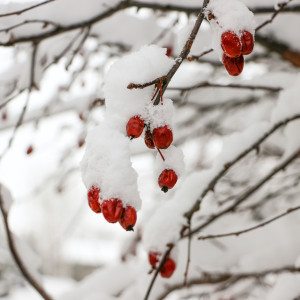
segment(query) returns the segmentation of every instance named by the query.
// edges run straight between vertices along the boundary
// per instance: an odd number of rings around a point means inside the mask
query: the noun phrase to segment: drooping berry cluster
[[[219,57],[228,73],[232,76],[237,76],[242,73],[244,66],[244,56],[252,53],[254,46],[255,20],[253,14],[241,0],[232,0],[225,3],[223,0],[211,0],[208,5],[205,12],[206,17],[210,24],[212,29],[213,45],[214,50],[218,53]]]
[[[142,89],[130,88],[131,83],[151,82],[156,78],[161,78],[170,70],[175,62],[166,55],[166,49],[153,45],[143,47],[138,51],[124,56],[114,63],[107,74],[103,90],[106,109],[101,123],[89,131],[86,138],[86,149],[81,164],[82,179],[87,189],[88,203],[92,211],[98,214],[102,213],[105,220],[111,223],[119,223],[126,231],[133,230],[137,220],[137,211],[141,205],[141,201],[137,185],[137,174],[132,166],[131,157],[130,140],[139,138],[145,130],[145,144],[151,149],[156,148],[164,160],[163,151],[167,151],[173,141],[173,134],[170,111],[173,111],[173,102],[168,99],[162,99],[162,83],[157,81],[155,88],[151,84]],[[159,185],[165,190],[176,184],[167,176],[161,176]],[[154,110],[154,98],[159,94],[161,100]]]
[[[159,271],[161,277],[166,278],[170,278],[173,274],[176,268],[176,264],[174,260],[170,256],[167,256],[164,262]],[[154,269],[158,268],[160,261],[161,257],[161,253],[155,252],[150,251],[148,255],[148,261],[152,268],[153,269]]]
[[[239,35],[232,31],[227,31],[222,34],[221,39],[221,45],[223,52],[222,63],[223,61],[224,66],[229,74],[233,76],[237,76],[241,74],[243,70],[244,66],[244,55],[248,55],[252,53],[254,46],[254,38],[252,34],[248,31],[242,31]]]
[[[151,102],[144,114],[144,118],[140,115],[133,115],[128,121],[126,125],[126,130],[127,136],[131,139],[135,139],[140,137],[145,129],[144,140],[146,146],[150,149],[157,149],[162,165],[168,159],[167,154],[168,152],[162,153],[172,145],[173,139],[173,131],[169,122],[165,118],[164,110],[165,111],[174,104],[167,99],[163,99],[162,94],[162,82],[158,82],[155,87],[154,93],[151,101],[153,101],[155,97],[160,97],[160,103],[153,108],[153,103]],[[166,193],[170,189],[174,187],[178,179],[179,174],[176,173],[176,170],[172,169],[172,165],[169,164],[166,168],[162,169],[158,175],[158,184],[162,191]]]
[[[132,231],[136,222],[137,218],[136,210],[132,206],[128,205],[124,208],[122,201],[119,199],[111,198],[113,199],[103,200],[101,201],[100,195],[100,191],[99,187],[93,185],[89,189],[87,195],[89,207],[96,213],[102,213],[107,222],[111,223],[115,223],[119,222],[122,227],[127,231]]]

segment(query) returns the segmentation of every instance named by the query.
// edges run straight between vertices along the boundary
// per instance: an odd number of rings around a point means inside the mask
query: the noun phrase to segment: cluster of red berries
[[[100,190],[97,186],[92,186],[88,191],[87,197],[88,199],[88,203],[91,209],[96,213],[102,213],[105,219],[110,223],[115,223],[119,222],[122,227],[127,231],[132,231],[137,219],[137,216],[135,208],[129,205],[124,208],[121,200],[116,198],[105,200],[103,200],[100,205]]]
[[[151,149],[157,148],[163,160],[164,158],[160,150],[162,149],[166,149],[172,144],[173,140],[173,133],[170,127],[166,125],[160,127],[154,128],[152,132],[151,132],[149,124],[146,126],[144,121],[141,117],[136,115],[130,118],[126,126],[127,136],[133,139],[137,138],[141,136],[145,127],[146,127],[144,140],[147,147]],[[170,169],[165,169],[159,176],[158,180],[158,184],[162,191],[166,192],[174,187],[178,179],[178,177],[174,170]]]
[[[166,257],[165,261],[162,266],[159,272],[160,274],[163,278],[170,278],[173,274],[176,268],[176,264],[173,259],[169,256],[167,257]],[[148,260],[153,269],[156,269],[158,266],[159,262],[159,258],[161,255],[160,253],[154,252],[150,252],[148,255]]]
[[[248,55],[253,52],[254,44],[254,36],[248,31],[242,31],[240,37],[232,31],[227,31],[222,34],[221,39],[221,45],[223,52],[223,56],[222,60],[225,67],[228,73],[233,76],[239,76],[243,70],[244,64],[244,59],[243,55]]]

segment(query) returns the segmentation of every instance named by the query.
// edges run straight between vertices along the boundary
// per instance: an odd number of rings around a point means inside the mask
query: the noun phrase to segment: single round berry
[[[176,268],[176,264],[175,263],[171,258],[167,258],[160,271],[161,276],[164,278],[170,278],[174,272]]]
[[[145,133],[145,135],[144,139],[145,143],[148,148],[153,149],[155,148],[155,145],[153,140],[151,131],[148,128]]]
[[[224,53],[223,58],[223,63],[228,73],[232,76],[237,76],[241,74],[243,70],[244,64],[244,60],[243,56],[242,56],[235,58],[231,58],[227,56]]]
[[[248,54],[252,53],[254,46],[254,40],[253,36],[250,32],[246,31],[243,31],[241,38],[242,46],[242,54],[245,55],[250,55]]]
[[[126,206],[121,217],[119,221],[120,225],[127,231],[132,231],[137,219],[137,214],[135,208],[134,208],[131,206]]]
[[[104,200],[101,206],[101,208],[104,218],[110,223],[115,223],[119,221],[122,215],[124,209],[123,206],[122,201],[118,199],[110,199],[108,200]]]
[[[155,252],[149,252],[148,257],[149,264],[154,268],[156,268],[156,266],[159,260],[159,253]]]
[[[164,126],[153,129],[153,140],[156,147],[160,149],[165,149],[169,147],[173,141],[173,134],[171,129],[166,125]]]
[[[160,175],[158,179],[158,183],[162,191],[166,192],[174,187],[178,179],[178,177],[174,170],[170,169],[165,169]]]
[[[100,213],[101,211],[101,207],[99,202],[100,194],[100,190],[98,187],[94,186],[92,186],[88,191],[87,197],[88,199],[88,203],[92,211],[93,211],[96,213]]]
[[[33,153],[34,149],[32,145],[29,145],[26,150],[26,154],[29,155],[31,155]]]
[[[221,45],[222,49],[227,56],[232,58],[241,56],[242,50],[242,45],[239,37],[234,32],[230,31],[227,31],[223,33],[221,37]]]
[[[133,139],[133,138],[137,138],[140,137],[143,131],[144,127],[144,121],[139,117],[141,116],[134,116],[130,118],[126,126],[127,136],[128,136]]]

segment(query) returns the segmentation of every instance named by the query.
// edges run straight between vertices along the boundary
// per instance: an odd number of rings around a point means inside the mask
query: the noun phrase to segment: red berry
[[[167,258],[160,271],[161,276],[164,278],[170,278],[174,272],[176,268],[176,264],[175,263],[171,258]]]
[[[167,48],[166,54],[168,57],[172,56],[173,52],[173,47],[169,46]]]
[[[237,76],[241,74],[243,70],[244,64],[244,60],[243,56],[242,56],[235,58],[231,58],[227,56],[224,53],[223,58],[223,63],[228,73],[233,76]]]
[[[174,187],[177,181],[178,177],[174,170],[170,169],[165,169],[160,175],[158,179],[158,183],[162,191],[166,192]]]
[[[33,146],[31,145],[29,145],[26,150],[26,154],[29,155],[31,155],[34,150]]]
[[[253,36],[250,32],[246,31],[245,30],[242,34],[241,38],[242,46],[242,54],[245,55],[250,55],[248,54],[252,53],[254,46],[254,40]]]
[[[154,149],[155,147],[151,132],[149,129],[147,131],[146,129],[145,136],[144,140],[147,147],[151,149]]]
[[[129,136],[131,138],[137,138],[142,134],[144,127],[144,121],[138,116],[134,116],[130,118],[126,126],[127,136]]]
[[[104,218],[110,223],[115,223],[119,221],[123,212],[123,208],[122,201],[118,199],[111,199],[107,200],[104,200],[101,206],[101,208]]]
[[[99,202],[100,194],[100,190],[98,187],[94,186],[92,186],[88,191],[87,197],[88,199],[88,203],[91,209],[96,213],[100,213],[101,211],[101,207]]]
[[[242,50],[242,45],[240,39],[234,32],[230,31],[227,31],[223,33],[221,37],[221,46],[224,52],[228,57],[232,57],[232,58],[241,56]]]
[[[131,206],[127,206],[124,210],[122,215],[119,221],[120,225],[127,231],[133,231],[133,228],[136,222],[137,218],[136,209]]]
[[[148,260],[150,265],[154,268],[156,268],[156,264],[157,264],[159,260],[158,256],[159,258],[159,253],[155,252],[150,252],[148,255]]]
[[[160,149],[165,149],[169,147],[173,141],[173,134],[171,129],[166,125],[164,126],[153,129],[153,140],[156,147]]]

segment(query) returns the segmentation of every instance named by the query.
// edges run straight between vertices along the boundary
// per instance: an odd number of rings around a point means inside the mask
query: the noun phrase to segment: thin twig
[[[184,276],[184,285],[187,286],[188,281],[189,265],[190,267],[191,257],[191,247],[192,237],[190,233],[191,233],[191,223],[189,219],[188,222],[188,232],[189,234],[187,244],[187,258],[185,271]]]
[[[258,279],[270,274],[275,274],[279,275],[285,273],[300,273],[300,268],[293,266],[282,266],[284,267],[275,268],[256,272],[230,273],[223,273],[219,272],[211,273],[206,272],[200,277],[189,280],[188,285],[189,287],[193,286],[200,285],[216,284],[228,281],[229,280],[233,280],[233,282],[244,280],[250,278]],[[168,295],[177,290],[185,288],[185,284],[179,283],[168,286],[167,290],[157,297],[157,300],[161,300],[165,299]]]
[[[201,230],[209,225],[217,219],[230,212],[233,211],[241,204],[245,201],[254,193],[258,190],[278,173],[284,170],[284,169],[298,158],[299,158],[300,153],[300,149],[299,149],[282,162],[279,164],[266,175],[261,179],[254,185],[247,190],[232,204],[218,213],[214,215],[211,216],[207,221],[193,229],[190,234],[194,234],[199,232]],[[188,237],[187,233],[181,237],[184,238]]]
[[[41,24],[43,28],[45,28],[49,25],[56,27],[60,26],[56,23],[48,20],[42,20],[32,19],[30,20],[26,20],[20,23],[15,24],[11,26],[1,29],[0,28],[0,32],[7,32],[14,29],[25,25],[32,24]]]
[[[0,189],[0,209],[2,214],[4,226],[7,237],[8,245],[12,256],[14,260],[20,271],[29,284],[37,291],[44,300],[51,300],[53,299],[45,290],[34,278],[33,276],[26,267],[18,251],[14,241],[13,234],[11,233],[8,221],[8,213],[6,210],[4,200],[1,193]],[[1,189],[1,185],[0,188]]]
[[[150,86],[154,85],[162,81],[166,80],[166,76],[162,76],[162,77],[157,78],[149,82],[148,82],[141,84],[133,83],[129,83],[127,87],[129,89],[143,89]]]
[[[240,84],[223,84],[211,83],[207,81],[206,81],[187,87],[169,87],[168,90],[174,90],[184,92],[193,90],[201,88],[233,88],[240,89],[259,90],[263,90],[276,93],[281,91],[283,89],[280,87],[260,86],[260,85]]]
[[[294,0],[290,0],[280,3],[277,4],[278,8],[276,8],[270,19],[269,19],[265,21],[256,28],[256,31],[258,31],[267,25],[273,22],[273,21],[279,13],[283,11],[288,4]]]
[[[15,126],[12,134],[10,138],[7,146],[1,155],[0,158],[1,159],[4,157],[7,152],[11,147],[15,138],[17,131],[22,124],[27,110],[30,98],[30,96],[32,89],[36,87],[35,80],[35,71],[36,57],[38,46],[39,45],[34,43],[33,46],[31,59],[30,66],[29,83],[28,90],[28,94],[26,100],[19,117]]]
[[[25,12],[41,6],[45,5],[54,1],[56,0],[48,0],[43,2],[42,2],[31,6],[20,10],[7,13],[1,14],[0,13],[0,17],[12,16],[13,15],[19,15]]]
[[[158,274],[162,268],[167,258],[170,254],[174,246],[172,244],[168,246],[168,248],[162,257],[162,258],[158,267],[156,268],[153,276],[150,283],[145,295],[144,300],[147,300],[149,297],[152,289],[154,285],[156,279],[158,275]]]
[[[265,226],[275,221],[300,209],[300,206],[296,206],[298,207],[290,208],[283,213],[280,214],[266,221],[256,225],[243,230],[236,231],[222,234],[208,235],[198,237],[198,240],[205,240],[219,238],[229,237],[234,236],[238,236],[242,234],[247,233],[254,230]]]

